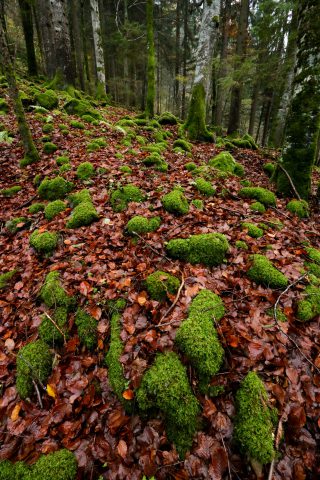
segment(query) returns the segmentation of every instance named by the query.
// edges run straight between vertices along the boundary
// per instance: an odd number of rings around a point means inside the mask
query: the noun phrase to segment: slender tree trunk
[[[32,137],[26,118],[22,103],[20,97],[13,66],[9,50],[5,32],[3,28],[2,16],[1,15],[0,24],[0,58],[8,83],[10,96],[13,102],[13,106],[18,125],[19,132],[21,137],[25,154],[25,158],[20,165],[24,166],[39,160],[39,155],[33,141]]]
[[[85,76],[84,61],[83,57],[84,49],[83,38],[81,28],[81,6],[79,0],[69,0],[70,4],[69,15],[72,34],[73,42],[71,42],[74,55],[74,60],[76,65],[77,77],[81,89],[85,91]]]
[[[96,72],[96,76],[97,80],[96,85],[96,93],[99,97],[105,95],[105,72],[104,57],[102,45],[101,28],[100,23],[99,8],[99,4],[98,0],[90,0],[91,12],[91,16],[93,35],[94,49]]]
[[[303,199],[308,199],[311,191],[311,176],[315,158],[320,118],[319,108],[320,100],[320,41],[318,21],[320,17],[320,4],[318,0],[300,0],[298,16],[297,51],[297,58],[290,112],[286,124],[285,138],[282,161],[283,168],[287,171],[299,194]],[[292,188],[287,176],[280,168],[276,173],[277,190],[286,196],[292,194]]]
[[[254,85],[254,89],[253,90],[251,106],[250,113],[249,128],[248,133],[253,137],[257,109],[258,103],[259,94],[260,86],[258,81],[256,81]]]
[[[182,5],[181,4],[181,0],[177,0],[176,5],[176,21],[175,28],[176,26],[175,37],[175,68],[174,91],[174,96],[175,110],[179,116],[180,109],[179,100],[179,85],[180,63],[180,34],[181,29],[180,26],[181,17],[180,14]]]
[[[264,121],[262,137],[261,145],[264,146],[266,145],[268,134],[270,122],[270,120],[272,108],[274,96],[273,91],[269,90],[267,90],[265,96],[266,97],[265,102],[265,108]]]
[[[29,0],[19,0],[20,13],[21,17],[26,47],[27,54],[28,72],[30,76],[37,76],[37,65],[34,44],[34,35],[33,26],[32,9]]]
[[[183,43],[183,63],[182,67],[183,71],[183,81],[182,92],[181,105],[181,109],[182,118],[185,119],[186,113],[186,91],[187,69],[187,65],[188,43],[188,39],[187,35],[188,27],[188,10],[189,0],[183,0],[183,14],[184,16],[183,21],[184,25],[183,32],[184,30]]]
[[[147,88],[146,111],[146,116],[149,118],[153,118],[154,114],[155,90],[155,54],[154,41],[153,14],[154,4],[153,0],[147,0],[146,7],[147,31],[147,47],[148,51],[147,68]]]
[[[245,57],[246,50],[247,32],[249,12],[249,0],[242,0],[240,9],[239,26],[236,48],[236,55],[237,59],[236,64],[236,70],[238,69]],[[242,96],[242,92],[241,83],[237,80],[232,90],[230,108],[228,130],[228,135],[238,131],[240,127],[241,104]]]

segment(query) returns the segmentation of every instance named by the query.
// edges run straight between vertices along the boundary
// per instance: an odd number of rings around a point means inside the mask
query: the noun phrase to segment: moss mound
[[[145,281],[147,290],[149,294],[152,299],[158,301],[165,301],[168,295],[175,295],[179,288],[180,284],[180,280],[176,277],[166,272],[162,271],[156,271],[148,276]]]
[[[155,408],[160,410],[164,414],[168,439],[174,443],[180,455],[184,456],[187,450],[191,447],[194,435],[198,425],[199,405],[197,400],[193,393],[189,384],[186,370],[175,353],[172,352],[158,355],[154,363],[148,371],[144,375],[140,386],[137,392],[137,401],[141,411],[147,411]]]
[[[178,122],[178,120],[176,116],[169,112],[163,112],[158,119],[158,121],[160,125],[176,125]]]
[[[251,223],[245,222],[242,223],[242,228],[247,230],[249,236],[253,238],[259,238],[263,236],[264,232],[262,229],[255,225]]]
[[[77,327],[79,337],[81,344],[85,345],[89,350],[95,348],[97,341],[97,327],[98,323],[94,318],[85,312],[81,309],[78,310],[75,317],[75,323]]]
[[[58,105],[59,101],[58,97],[54,91],[52,90],[46,90],[45,92],[37,94],[36,96],[36,100],[39,105],[47,110],[51,110],[55,109]]]
[[[183,215],[189,213],[189,205],[187,200],[183,193],[179,189],[175,189],[170,192],[162,197],[162,204],[165,210],[172,214],[179,215]]]
[[[275,164],[270,162],[265,164],[264,163],[263,169],[266,174],[271,178],[276,168]]]
[[[45,124],[42,128],[42,132],[48,134],[46,133],[50,133],[53,132],[54,128],[52,124],[48,123],[50,124]]]
[[[197,165],[193,162],[189,162],[185,164],[185,166],[186,170],[191,171],[195,170],[197,167]]]
[[[89,190],[87,189],[83,189],[80,191],[70,195],[68,198],[73,208],[74,207],[75,207],[81,203],[86,202],[92,202],[91,196]]]
[[[252,266],[248,271],[248,275],[250,279],[256,283],[264,286],[270,288],[277,288],[281,289],[286,287],[288,283],[288,279],[278,270],[274,267],[269,259],[262,255],[256,254],[252,256]]]
[[[19,350],[17,357],[17,377],[16,382],[17,390],[21,398],[25,399],[31,395],[33,391],[33,385],[32,380],[38,381],[42,383],[45,383],[52,370],[52,364],[53,358],[47,345],[41,339],[34,342],[31,342]]]
[[[31,234],[29,242],[31,247],[35,249],[38,254],[43,255],[51,255],[56,247],[58,243],[58,234],[55,232],[46,232],[40,233],[39,230],[36,230]]]
[[[168,253],[170,257],[190,262],[193,264],[201,263],[208,266],[216,266],[222,263],[229,248],[228,242],[226,238],[223,234],[215,233],[211,233],[207,234],[203,234],[190,236],[188,239],[174,239],[169,241],[166,247]]]
[[[45,217],[47,220],[51,220],[55,217],[60,213],[66,209],[66,207],[65,203],[61,200],[56,200],[52,202],[51,202],[45,207],[44,211]]]
[[[229,173],[233,173],[235,168],[236,163],[235,160],[232,155],[228,152],[220,152],[219,154],[210,160],[209,160],[208,164],[213,167],[219,170]]]
[[[72,128],[84,130],[85,129],[85,125],[82,122],[74,120],[71,120],[70,125]]]
[[[66,307],[57,307],[53,313],[52,318],[55,323],[59,328],[57,328],[51,320],[45,315],[43,316],[42,321],[39,327],[39,334],[41,339],[48,344],[52,346],[63,343],[64,338],[60,330],[64,333],[65,337],[67,336],[67,319],[68,311]]]
[[[274,194],[274,193],[267,189],[260,187],[245,187],[240,190],[239,195],[243,198],[247,198],[254,199],[266,206],[275,206],[276,204],[276,198]]]
[[[309,206],[306,200],[291,200],[287,205],[286,207],[288,211],[297,216],[300,218],[307,218],[309,215]]]
[[[74,185],[70,182],[66,181],[63,177],[58,176],[50,180],[46,178],[41,183],[38,189],[38,195],[42,198],[50,201],[65,198],[66,195],[73,189]]]
[[[87,151],[89,152],[93,152],[98,150],[106,146],[107,146],[107,142],[103,139],[99,138],[94,140],[87,145]]]
[[[188,152],[191,153],[192,151],[192,144],[185,140],[181,138],[180,138],[173,142],[173,148],[178,148],[184,151],[184,152]]]
[[[120,212],[125,211],[127,207],[129,202],[141,202],[144,198],[143,194],[139,188],[134,185],[128,184],[117,189],[112,192],[110,200],[112,208],[114,212]]]
[[[157,152],[153,152],[152,154],[143,159],[143,161],[144,165],[149,166],[153,166],[159,171],[166,172],[168,169],[168,165],[164,160],[162,156]]]
[[[74,305],[74,299],[68,295],[62,286],[59,277],[59,271],[52,271],[47,274],[43,285],[40,291],[39,296],[48,308],[52,308],[63,307],[70,310]]]
[[[81,117],[84,115],[89,115],[95,119],[99,119],[100,118],[100,114],[93,109],[90,103],[84,100],[81,100],[74,98],[70,100],[63,106],[63,107],[65,111],[69,114],[72,114],[77,115]]]
[[[237,409],[234,434],[243,454],[247,454],[251,459],[255,459],[262,464],[270,463],[275,456],[273,444],[273,425],[272,420],[273,416],[268,404],[268,398],[264,385],[255,372],[249,372],[243,381],[236,395],[236,405]]]
[[[94,125],[97,126],[99,125],[99,121],[95,119],[95,118],[91,116],[93,115],[84,114],[81,118],[86,122]]]
[[[45,210],[45,204],[41,203],[35,203],[31,205],[28,210],[30,214],[35,214]]]
[[[198,191],[204,195],[209,196],[210,196],[214,195],[216,191],[212,184],[204,179],[200,177],[199,177],[195,179],[195,185]]]
[[[0,98],[0,115],[4,115],[8,113],[9,111],[9,106],[7,102],[2,98]]]
[[[126,227],[126,231],[130,234],[135,235],[133,234],[138,233],[139,235],[144,234],[151,232],[152,232],[158,229],[161,223],[161,221],[160,217],[155,217],[148,219],[142,216],[134,216],[136,217],[131,218],[127,224]]]
[[[320,250],[318,250],[312,247],[307,247],[306,250],[308,257],[314,262],[320,265]]]
[[[18,462],[14,463],[14,464],[7,460],[2,460],[4,461],[0,461],[0,480],[26,480],[30,478],[29,475],[30,471],[28,466],[23,462]]]
[[[204,206],[204,204],[203,200],[199,199],[195,199],[191,202],[197,209],[202,210],[203,210]]]
[[[0,290],[6,287],[9,283],[15,274],[16,272],[15,268],[14,270],[12,270],[2,274],[0,274]]]
[[[78,228],[83,226],[87,226],[99,219],[99,215],[92,203],[87,201],[83,201],[76,206],[72,212],[71,216],[66,225],[68,229],[69,228]]]
[[[248,246],[245,241],[243,241],[239,240],[235,242],[235,246],[239,249],[246,250],[248,250]]]
[[[76,173],[78,178],[82,180],[86,180],[93,176],[95,172],[95,170],[93,164],[90,162],[82,162],[78,167]]]
[[[0,194],[6,197],[11,197],[15,195],[20,191],[22,190],[22,187],[18,186],[11,186],[13,187],[8,187],[10,188],[0,190]]]
[[[55,152],[58,148],[57,145],[52,142],[48,141],[45,141],[43,149],[43,152],[48,154],[51,153]]]
[[[261,213],[265,213],[266,209],[264,205],[262,203],[258,202],[254,202],[250,205],[250,209],[254,212]]]
[[[318,315],[320,314],[320,288],[310,285],[306,287],[303,293],[303,299],[299,300],[297,306],[297,319],[302,322],[310,321]]]
[[[31,222],[28,218],[24,217],[15,217],[17,218],[13,218],[5,223],[5,226],[11,234],[14,234],[23,229],[29,226]]]

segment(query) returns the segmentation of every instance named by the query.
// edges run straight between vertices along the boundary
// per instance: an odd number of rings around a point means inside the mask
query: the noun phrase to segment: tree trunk
[[[22,167],[39,160],[39,155],[33,141],[32,137],[26,118],[22,103],[20,97],[13,66],[3,25],[3,19],[1,15],[0,22],[0,58],[8,83],[10,96],[13,102],[13,106],[18,125],[19,131],[23,145],[25,156],[21,163]]]
[[[264,121],[262,137],[261,144],[264,147],[266,145],[269,128],[272,108],[274,96],[273,91],[269,90],[267,90],[265,94],[265,108]]]
[[[176,5],[176,23],[175,28],[176,26],[175,39],[175,68],[174,91],[174,96],[175,110],[179,116],[180,109],[179,100],[179,84],[180,62],[180,24],[181,16],[180,18],[181,4],[181,0],[177,0]]]
[[[208,131],[206,127],[206,100],[208,97],[210,85],[210,79],[212,71],[212,60],[214,48],[217,40],[218,29],[218,25],[217,21],[219,16],[220,4],[220,0],[212,0],[210,3],[206,2],[203,7],[203,11],[197,48],[195,53],[196,65],[194,76],[192,94],[187,120],[184,125],[184,129],[191,140],[195,140],[212,141],[213,137]]]
[[[249,12],[249,0],[242,0],[241,2],[239,22],[239,28],[237,37],[236,52],[236,56],[237,58],[235,66],[236,71],[243,61],[245,57],[247,37],[247,32]],[[239,131],[240,123],[241,106],[242,94],[242,90],[240,82],[236,81],[232,89],[231,98],[228,129],[228,134],[231,134],[235,132]]]
[[[30,76],[37,76],[37,65],[34,44],[34,33],[33,26],[32,9],[29,0],[19,0],[19,4],[22,23],[25,41],[27,54],[28,72]]]
[[[98,0],[90,0],[91,12],[91,16],[93,35],[94,48],[96,71],[96,80],[97,78],[96,87],[96,94],[99,96],[97,97],[105,95],[105,83],[106,85],[105,74],[104,55],[103,53],[101,31],[99,11],[99,5]]]
[[[251,106],[250,113],[249,129],[248,131],[249,135],[253,136],[257,109],[258,103],[259,94],[260,86],[258,81],[256,81],[254,85],[254,89],[253,90]]]
[[[187,39],[188,23],[188,0],[183,0],[183,16],[184,14],[183,22],[184,26],[183,31],[184,31],[183,42],[183,63],[182,68],[183,72],[183,83],[182,90],[181,107],[181,111],[182,119],[185,119],[186,113],[186,90],[187,70],[188,38]]]
[[[297,58],[290,112],[286,124],[286,128],[282,162],[282,166],[288,173],[300,196],[304,199],[308,199],[311,191],[311,176],[315,158],[317,138],[320,118],[319,110],[320,98],[320,40],[318,22],[320,15],[320,4],[318,0],[301,0],[299,4],[297,42]],[[277,188],[280,193],[288,196],[292,194],[292,188],[287,175],[279,168],[276,174]]]
[[[82,33],[81,26],[81,6],[79,0],[69,0],[70,5],[69,12],[70,23],[73,41],[71,43],[72,48],[74,55],[74,61],[76,66],[77,78],[81,89],[85,90],[86,87],[85,82],[85,78],[84,57],[83,59],[84,51],[84,46]]]
[[[148,118],[153,118],[154,114],[155,90],[155,57],[154,38],[153,17],[153,13],[154,5],[153,0],[147,0],[146,7],[147,33],[147,50],[148,54],[147,63],[147,88],[146,109],[145,113]]]

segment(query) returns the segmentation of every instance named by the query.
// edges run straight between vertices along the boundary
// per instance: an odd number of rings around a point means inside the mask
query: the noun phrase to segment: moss
[[[68,130],[68,126],[64,124],[59,124],[58,127],[61,131]]]
[[[239,194],[241,197],[246,198],[254,199],[266,206],[275,206],[276,204],[276,198],[274,194],[274,193],[267,189],[260,187],[245,187],[240,190]]]
[[[193,86],[191,100],[189,108],[187,120],[186,121],[182,128],[187,134],[190,140],[194,141],[206,141],[213,142],[213,136],[208,130],[205,123],[206,114],[206,110],[205,91],[204,86],[200,83],[198,83]]]
[[[138,203],[142,201],[144,197],[142,192],[139,188],[132,184],[128,184],[117,189],[112,192],[110,199],[111,205],[114,212],[120,212],[125,211],[127,207],[129,202],[138,202]]]
[[[250,208],[253,212],[262,213],[260,214],[265,213],[266,210],[265,206],[261,203],[257,201],[258,202],[253,202],[250,206]]]
[[[41,183],[38,189],[38,194],[41,198],[52,201],[52,200],[63,199],[74,187],[72,183],[67,181],[62,177],[58,176],[50,180],[46,178]]]
[[[270,177],[272,177],[273,173],[274,173],[275,169],[276,168],[274,163],[273,163],[270,162],[263,165],[263,171]]]
[[[48,134],[46,133],[50,133],[53,132],[54,128],[53,125],[48,123],[49,124],[45,124],[42,128],[42,132]]]
[[[101,117],[99,113],[93,109],[90,103],[84,100],[81,100],[74,98],[70,100],[63,106],[63,107],[65,111],[69,114],[73,114],[77,115],[81,117],[88,114],[94,118],[98,119]]]
[[[43,316],[42,322],[39,327],[39,334],[41,339],[48,344],[52,346],[56,344],[61,344],[64,340],[63,336],[53,323],[47,316]],[[57,307],[55,311],[52,316],[53,319],[56,324],[65,335],[67,335],[67,315],[68,311],[66,307]]]
[[[235,166],[234,170],[234,174],[239,177],[240,177],[244,176],[245,172],[244,166],[239,163],[236,163]]]
[[[89,162],[82,162],[78,167],[76,173],[78,178],[82,180],[86,180],[93,176],[95,172],[93,164]]]
[[[244,241],[239,240],[235,242],[235,246],[239,249],[248,250],[248,246],[245,241]]]
[[[34,248],[39,255],[51,255],[56,247],[58,243],[58,234],[55,232],[46,232],[40,233],[39,230],[35,230],[30,236],[29,242],[31,247]]]
[[[150,369],[144,375],[140,386],[137,392],[137,401],[141,411],[147,411],[153,408],[159,409],[164,414],[167,434],[168,439],[174,443],[180,455],[184,456],[187,450],[191,447],[194,435],[198,426],[199,404],[190,387],[186,370],[175,353],[172,352],[158,355]]]
[[[42,174],[39,174],[35,175],[35,176],[33,180],[33,185],[37,187],[40,185],[42,176],[40,175]]]
[[[75,455],[71,452],[65,449],[62,449],[47,455],[42,455],[35,464],[31,466],[31,470],[25,480],[75,480],[77,473],[77,461]]]
[[[16,274],[17,270],[15,269],[13,270],[12,270],[2,274],[0,274],[0,290],[6,287],[14,276]]]
[[[215,189],[210,182],[207,181],[200,177],[195,179],[195,184],[198,191],[204,195],[209,196],[210,196],[214,195],[216,191]]]
[[[71,120],[70,123],[70,125],[72,128],[84,130],[85,128],[84,122],[83,124],[82,122],[75,120]]]
[[[82,226],[86,226],[90,224],[99,219],[99,215],[94,206],[91,202],[85,201],[77,205],[72,212],[71,216],[66,225],[68,229],[69,228],[78,228]]]
[[[203,234],[190,236],[188,239],[175,239],[169,241],[166,247],[168,254],[173,258],[187,261],[193,264],[201,263],[208,266],[216,266],[222,263],[229,248],[229,245],[226,238],[223,234],[215,233],[211,233],[207,234]]]
[[[191,171],[195,170],[197,167],[197,165],[193,162],[189,162],[185,164],[185,166],[186,170]]]
[[[46,92],[37,94],[36,96],[36,100],[39,105],[47,110],[52,110],[58,106],[59,99],[55,92],[52,90],[46,90]]]
[[[61,165],[63,166],[59,167],[59,174],[62,174],[66,172],[71,170],[72,168],[70,164],[64,164],[66,165]]]
[[[248,180],[244,179],[245,180],[241,180],[240,183],[241,185],[245,187],[249,187],[251,184],[252,183]]]
[[[89,190],[87,189],[82,189],[81,191],[77,192],[76,193],[69,196],[68,198],[73,208],[74,207],[75,207],[81,203],[86,202],[92,202],[91,196]]]
[[[320,279],[320,265],[316,263],[310,263],[306,262],[305,265],[307,267],[308,271],[309,274],[313,275],[318,278]]]
[[[75,301],[73,297],[68,296],[65,290],[62,286],[59,277],[59,271],[52,271],[47,274],[43,285],[40,291],[39,296],[48,308],[53,308],[55,309],[59,307],[70,309],[72,309],[75,303]]]
[[[126,227],[126,231],[131,234],[137,233],[140,235],[147,233],[152,232],[158,229],[161,223],[161,221],[160,217],[154,217],[150,219],[148,219],[142,216],[136,216],[132,218],[131,218],[127,224]]]
[[[135,139],[137,143],[141,145],[145,145],[146,141],[144,137],[139,135],[137,135]]]
[[[287,210],[291,212],[292,214],[296,215],[300,218],[307,218],[309,215],[309,208],[308,203],[304,200],[298,201],[300,200],[292,200],[286,205]]]
[[[235,168],[236,163],[232,155],[228,152],[220,152],[219,154],[210,160],[209,160],[208,164],[213,167],[219,170],[230,173],[233,173]]]
[[[247,141],[250,145],[252,149],[257,149],[258,147],[253,137],[247,133],[242,136],[242,140]]]
[[[287,321],[287,317],[286,316],[283,312],[278,306],[276,312],[277,316],[277,320],[281,322],[285,322]],[[271,308],[266,311],[267,315],[273,318],[274,318],[274,308]]]
[[[257,226],[251,223],[245,222],[242,223],[242,228],[246,229],[248,231],[248,235],[253,238],[258,238],[262,237],[264,233],[262,229],[261,229]]]
[[[42,383],[45,383],[52,370],[52,364],[53,358],[47,345],[42,340],[38,340],[34,342],[31,342],[19,350],[17,357],[17,377],[16,382],[17,390],[21,398],[25,399],[31,395],[33,391],[33,385],[32,380],[38,381]]]
[[[9,111],[9,106],[7,102],[2,98],[0,98],[0,115],[3,115],[8,113]]]
[[[155,145],[152,145],[144,147],[143,146],[142,150],[151,153],[157,153],[155,154],[160,155],[162,153],[162,149]]]
[[[15,217],[17,218],[13,218],[5,223],[5,227],[7,228],[10,233],[14,234],[26,227],[30,226],[31,222],[28,218],[24,217]]]
[[[169,112],[163,112],[158,119],[158,121],[160,125],[176,125],[178,122],[178,120],[176,116]]]
[[[186,152],[192,152],[192,144],[185,140],[180,138],[178,138],[173,144],[173,148],[179,148]]]
[[[179,289],[180,283],[179,279],[171,274],[161,271],[156,271],[148,276],[145,281],[147,290],[151,298],[152,299],[158,301],[164,301],[168,295],[175,295]]]
[[[93,152],[99,150],[99,149],[104,147],[107,146],[107,142],[105,140],[101,139],[96,139],[92,141],[87,145],[87,151],[89,152]]]
[[[191,202],[197,209],[202,210],[203,210],[204,206],[204,202],[200,199],[195,199]]]
[[[312,247],[307,247],[306,250],[308,257],[314,262],[320,265],[320,250],[318,250]]]
[[[127,381],[124,376],[122,364],[120,360],[123,350],[123,344],[120,337],[121,329],[120,320],[121,322],[121,313],[125,306],[125,302],[122,298],[117,300],[110,302],[109,307],[111,315],[110,324],[111,329],[110,344],[105,360],[108,367],[108,377],[111,387],[126,410],[127,411],[131,411],[131,402],[127,400],[122,396],[127,387]]]
[[[97,120],[93,117],[90,115],[86,114],[81,116],[82,120],[84,120],[86,122],[94,125],[97,126],[99,125],[99,121]]]
[[[183,193],[177,189],[175,189],[170,192],[162,197],[161,201],[163,206],[165,210],[171,213],[178,215],[183,215],[188,213],[189,209],[189,205],[187,200]]]
[[[136,127],[137,123],[133,120],[123,118],[125,119],[120,119],[117,123],[118,126],[127,127]]]
[[[56,200],[52,202],[51,202],[46,206],[44,211],[45,217],[47,220],[51,220],[55,217],[60,213],[66,209],[66,206],[64,202],[60,200]]]
[[[273,427],[271,410],[268,406],[268,398],[264,385],[255,372],[249,372],[243,381],[236,395],[236,414],[234,436],[239,445],[242,452],[262,464],[270,463],[275,456],[273,444]]]
[[[10,197],[15,196],[18,192],[22,190],[22,187],[18,186],[13,186],[8,188],[0,190],[0,194],[6,197]]]
[[[303,299],[299,300],[297,306],[297,319],[302,322],[310,321],[318,315],[320,314],[320,288],[310,285],[306,287],[303,293]]]
[[[128,174],[132,174],[132,170],[129,166],[125,165],[123,166],[122,166],[119,168],[120,172]]]
[[[162,157],[161,157],[160,153],[154,152],[152,154],[143,159],[143,161],[144,165],[149,166],[157,165],[164,161]]]
[[[85,345],[88,349],[92,350],[97,344],[97,328],[98,324],[96,320],[81,309],[78,309],[75,318],[75,323],[77,327],[79,337],[81,344]]]
[[[256,283],[264,286],[270,288],[285,288],[288,283],[288,279],[278,270],[272,265],[271,261],[262,255],[256,254],[252,256],[252,266],[248,271],[248,275],[250,279]]]
[[[218,372],[222,364],[224,352],[218,338],[217,333],[214,327],[214,323],[219,321],[223,316],[225,312],[223,304],[219,296],[208,290],[202,290],[194,299],[189,309],[189,316],[187,320],[183,321],[177,332],[175,341],[180,349],[188,359],[197,372],[200,382],[200,388],[202,392],[206,392],[211,378]]]
[[[22,462],[11,463],[11,462],[7,460],[2,460],[4,461],[0,461],[0,480],[27,480],[31,477],[28,476],[30,471],[29,466]]]
[[[57,145],[49,141],[46,141],[44,145],[43,152],[48,154],[51,153],[55,152],[58,148]]]

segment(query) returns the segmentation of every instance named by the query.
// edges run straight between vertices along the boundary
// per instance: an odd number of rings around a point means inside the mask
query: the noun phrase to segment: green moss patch
[[[316,249],[312,247],[307,247],[306,250],[308,257],[314,262],[320,265],[320,250]]]
[[[74,98],[70,100],[63,106],[63,107],[65,111],[69,114],[73,114],[77,115],[81,117],[84,115],[89,115],[95,119],[99,119],[101,117],[100,116],[99,112],[95,111],[92,107],[90,103],[84,100],[81,100]]]
[[[59,176],[52,179],[44,179],[41,183],[38,189],[38,194],[41,198],[52,201],[53,200],[62,199],[75,187],[72,183],[67,181],[62,177]]]
[[[208,266],[216,266],[222,263],[229,248],[228,242],[226,238],[223,234],[215,233],[193,235],[186,239],[174,239],[169,241],[166,247],[168,253],[170,257],[190,262],[193,264],[201,263]]]
[[[99,219],[99,215],[91,201],[85,201],[78,204],[74,209],[66,225],[68,229],[69,228],[78,228],[83,226],[87,226]]]
[[[266,390],[263,383],[255,372],[249,372],[243,381],[236,395],[236,414],[234,436],[241,449],[242,453],[246,455],[262,464],[266,464],[271,462],[275,456],[273,433],[273,413],[268,406],[268,399]]]
[[[95,170],[93,164],[89,162],[82,162],[78,167],[76,173],[78,178],[82,180],[87,180],[95,174]]]
[[[75,207],[81,203],[86,202],[92,202],[91,196],[89,190],[87,189],[83,189],[80,191],[70,195],[68,198],[73,208],[74,207]]]
[[[28,227],[31,223],[30,219],[29,219],[25,217],[17,217],[11,219],[5,223],[6,228],[7,228],[10,233],[14,234],[23,229]]]
[[[53,357],[47,345],[41,339],[34,342],[31,342],[19,350],[17,357],[17,375],[16,384],[17,390],[21,398],[24,399],[28,397],[32,394],[34,387],[32,381],[33,380],[45,383],[51,372]]]
[[[209,160],[208,164],[213,167],[219,170],[221,170],[228,173],[233,173],[235,168],[236,163],[235,160],[232,155],[228,152],[220,152],[219,154],[210,160]]]
[[[307,218],[309,215],[309,207],[307,201],[303,200],[291,200],[287,205],[286,207],[288,211],[289,211],[300,218]]]
[[[0,463],[0,480],[26,480],[30,479],[29,474],[30,470],[28,465],[23,462],[19,462],[13,463],[7,460],[2,460]]]
[[[97,342],[97,327],[98,323],[94,318],[81,309],[78,309],[75,318],[75,323],[77,327],[79,337],[81,344],[85,345],[90,351],[96,346]]]
[[[245,187],[240,190],[239,195],[243,198],[247,198],[254,199],[266,206],[275,206],[276,204],[276,197],[273,192],[267,189],[260,187]]]
[[[42,132],[47,134],[53,132],[54,128],[52,124],[48,123],[49,124],[45,124],[42,128]]]
[[[160,154],[156,152],[155,152],[143,159],[143,161],[144,165],[149,166],[154,166],[157,170],[161,171],[165,171],[164,172],[168,170],[168,165]]]
[[[72,128],[84,130],[85,129],[85,125],[82,122],[74,120],[71,120],[70,125]]]
[[[58,97],[54,91],[52,90],[46,90],[46,92],[40,93],[36,95],[36,100],[39,105],[47,110],[51,110],[55,109],[58,105],[59,101]]]
[[[85,114],[84,116],[83,114],[81,118],[86,122],[94,125],[97,126],[99,125],[99,121],[95,119],[92,115]]]
[[[39,334],[41,339],[49,345],[53,346],[57,344],[61,344],[63,342],[64,338],[61,332],[63,332],[65,337],[67,336],[67,327],[68,309],[65,307],[57,307],[51,317],[53,319],[54,323],[45,315],[42,317],[42,321],[39,327]],[[59,328],[54,325],[56,324]]]
[[[246,242],[244,241],[239,240],[235,242],[235,246],[239,249],[246,250],[248,250],[248,246]]]
[[[197,209],[202,210],[203,210],[204,206],[204,204],[203,200],[199,199],[195,199],[191,202]]]
[[[297,308],[297,319],[302,322],[310,321],[318,315],[320,314],[320,288],[310,285],[306,287],[303,293],[303,298],[298,301]]]
[[[186,170],[191,171],[195,170],[197,167],[197,165],[193,162],[189,162],[185,164],[185,166]]]
[[[132,170],[129,166],[125,165],[123,166],[122,166],[119,168],[120,172],[127,174],[132,174]]]
[[[256,225],[247,222],[243,222],[242,224],[242,228],[247,230],[249,236],[253,238],[259,238],[263,236],[264,232],[263,230]]]
[[[68,309],[73,308],[75,302],[73,297],[68,296],[61,284],[58,271],[52,271],[47,274],[45,281],[40,291],[39,296],[48,308],[54,308],[63,307]]]
[[[276,167],[274,163],[273,163],[270,162],[263,165],[263,170],[269,177],[273,177],[272,176],[274,172]]]
[[[29,242],[31,247],[34,248],[39,255],[51,255],[56,247],[58,243],[58,234],[55,232],[47,232],[40,233],[39,230],[35,230],[30,236]]]
[[[264,205],[262,203],[258,202],[253,202],[250,206],[250,208],[253,212],[262,213],[260,214],[265,213],[266,209]]]
[[[158,119],[158,121],[160,125],[176,125],[178,122],[178,120],[176,116],[169,112],[163,112]]]
[[[143,200],[144,196],[142,192],[139,188],[132,184],[128,184],[117,189],[112,192],[110,200],[112,208],[114,212],[120,212],[125,211],[127,207],[129,202],[136,202],[140,203]]]
[[[15,196],[18,192],[22,190],[22,187],[18,186],[12,186],[12,187],[5,189],[0,190],[0,194],[6,197],[10,197]]]
[[[250,279],[256,283],[264,286],[270,288],[277,288],[281,289],[286,287],[288,283],[288,279],[279,270],[274,267],[269,259],[262,255],[256,254],[251,256],[252,266],[248,271],[248,275]]]
[[[179,148],[185,152],[187,152],[191,153],[192,151],[192,144],[187,141],[183,139],[180,138],[173,142],[173,148]]]
[[[46,138],[45,140],[46,140],[44,144],[43,151],[45,153],[49,154],[54,152],[58,149],[57,145],[49,141],[48,142]]]
[[[148,276],[145,281],[147,290],[150,296],[154,300],[159,301],[163,301],[170,295],[175,295],[179,288],[180,284],[180,280],[176,277],[166,272],[162,271],[156,271]]]
[[[214,195],[216,191],[212,184],[201,177],[199,177],[195,179],[195,185],[198,191],[204,195],[209,196],[210,196]]]
[[[149,411],[155,408],[161,411],[165,417],[166,431],[169,440],[174,443],[180,455],[184,456],[187,450],[191,447],[194,435],[198,425],[198,416],[200,411],[198,402],[191,389],[186,370],[175,353],[172,352],[158,355],[154,363],[148,371],[144,375],[140,386],[137,392],[137,399],[138,405],[141,411]]]
[[[6,287],[7,287],[11,280],[14,276],[16,274],[17,270],[13,269],[15,270],[12,270],[2,274],[0,274],[0,290],[5,288]]]
[[[51,202],[45,207],[44,211],[45,217],[47,220],[51,220],[55,217],[60,213],[66,209],[66,204],[61,200],[56,200],[52,202]]]
[[[162,197],[162,204],[165,210],[172,214],[179,215],[183,215],[189,213],[189,205],[187,200],[183,193],[179,189],[175,189],[170,192]]]
[[[8,113],[9,111],[9,106],[7,102],[2,98],[0,98],[0,115],[4,115]]]
[[[148,219],[142,216],[136,216],[132,218],[131,218],[127,224],[126,227],[126,231],[131,234],[134,235],[136,232],[140,235],[152,232],[158,229],[161,223],[161,221],[160,217],[155,217]]]

